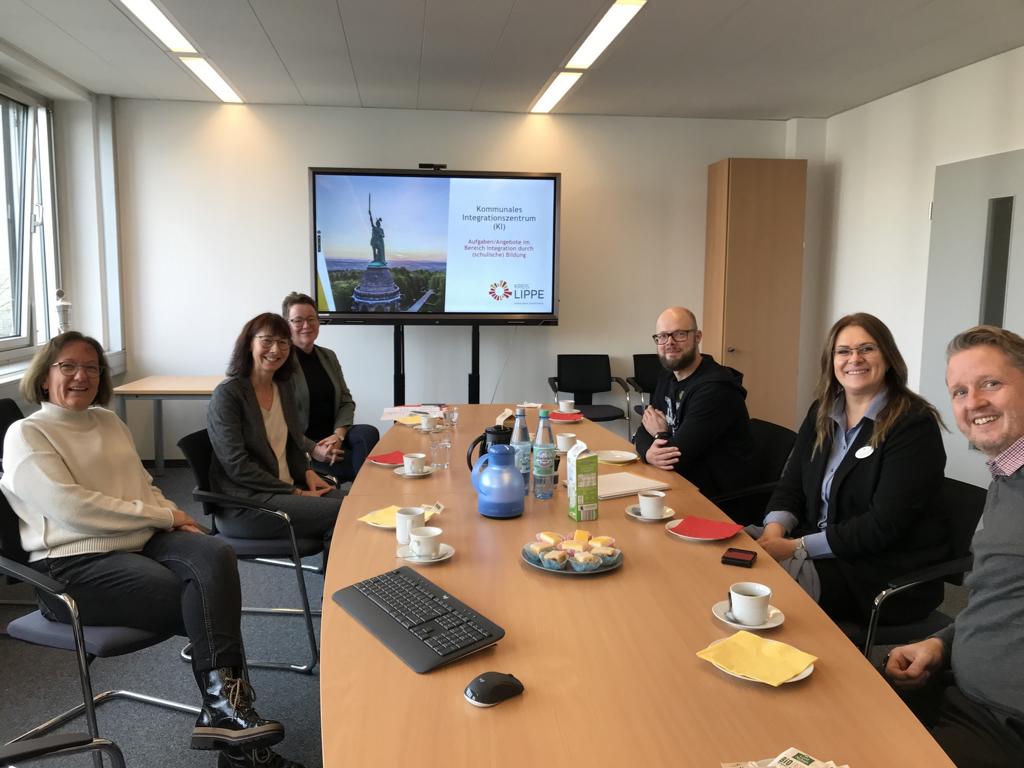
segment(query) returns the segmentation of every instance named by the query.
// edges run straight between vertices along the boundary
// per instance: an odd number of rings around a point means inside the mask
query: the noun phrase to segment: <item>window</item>
[[[51,282],[57,273],[54,237],[55,229],[52,179],[50,119],[48,110],[41,104],[25,103],[0,93],[0,166],[3,172],[0,200],[3,215],[0,219],[0,360],[24,356],[24,349],[32,347],[50,337],[51,329],[56,330],[56,318],[49,301],[57,288]]]

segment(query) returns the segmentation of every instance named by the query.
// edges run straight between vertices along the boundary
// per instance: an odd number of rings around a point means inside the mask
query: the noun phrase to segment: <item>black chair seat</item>
[[[599,404],[591,405],[582,404],[577,406],[583,416],[587,419],[594,422],[603,422],[623,419],[625,415],[622,409],[615,406]]]
[[[119,626],[97,626],[89,625],[82,628],[86,654],[106,658],[132,653],[162,642],[172,636],[135,628]],[[72,625],[46,619],[39,610],[10,621],[6,630],[10,636],[20,640],[38,645],[72,651],[76,650]]]
[[[218,532],[217,537],[229,545],[240,559],[247,559],[261,557],[292,557],[292,552],[290,539],[251,539],[230,537]],[[323,540],[296,538],[297,551],[301,557],[316,555],[323,550]]]

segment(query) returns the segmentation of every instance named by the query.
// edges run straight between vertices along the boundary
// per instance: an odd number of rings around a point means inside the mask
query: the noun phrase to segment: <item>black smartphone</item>
[[[730,547],[722,555],[721,562],[725,564],[749,568],[751,568],[758,554],[754,551]]]

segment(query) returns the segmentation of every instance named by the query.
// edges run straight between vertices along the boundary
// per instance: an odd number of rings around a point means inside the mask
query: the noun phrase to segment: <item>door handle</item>
[[[730,346],[725,349],[729,353],[733,353],[737,352],[737,348],[733,346]]]

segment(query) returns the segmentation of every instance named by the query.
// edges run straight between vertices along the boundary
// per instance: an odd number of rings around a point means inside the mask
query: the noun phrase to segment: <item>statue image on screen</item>
[[[315,243],[317,264],[322,265],[325,290],[324,309],[364,313],[385,312],[419,313],[444,311],[447,258],[447,180],[347,175],[328,177],[317,188],[316,199],[318,228]],[[384,218],[389,221],[385,234]]]

